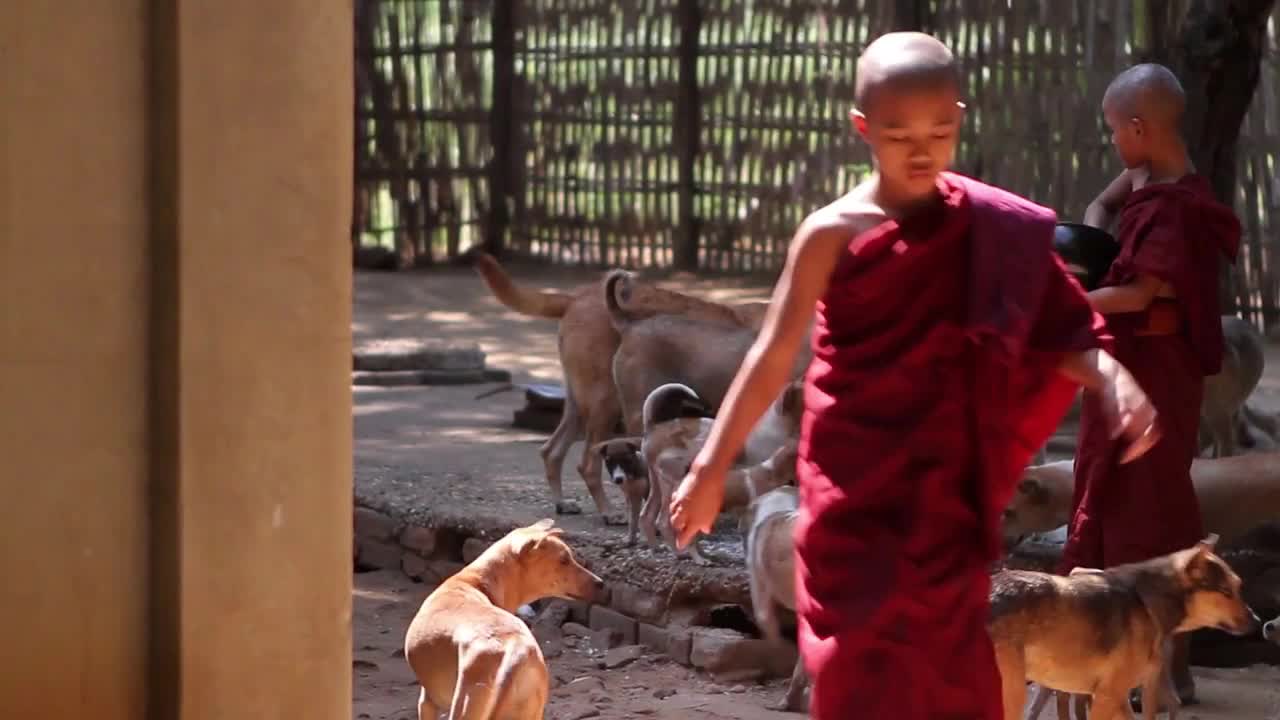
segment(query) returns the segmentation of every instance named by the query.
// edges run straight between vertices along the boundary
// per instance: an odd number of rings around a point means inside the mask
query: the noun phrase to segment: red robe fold
[[[1075,507],[1060,571],[1065,573],[1074,567],[1106,567],[1148,559],[1189,546],[1204,536],[1202,520],[1189,469],[1198,447],[1198,432],[1204,377],[1219,372],[1223,353],[1218,281],[1221,257],[1234,261],[1241,229],[1231,209],[1215,200],[1207,179],[1193,174],[1176,183],[1150,185],[1132,194],[1121,210],[1117,237],[1122,249],[1101,285],[1126,285],[1143,273],[1155,276],[1172,286],[1182,320],[1181,331],[1171,335],[1138,335],[1147,322],[1147,311],[1108,315],[1108,325],[1115,337],[1114,355],[1136,378],[1155,406],[1163,439],[1140,459],[1120,466],[1121,441],[1112,440],[1099,402],[1087,393],[1082,404],[1079,441],[1075,462]]]
[[[801,649],[813,683],[811,717],[918,720],[1001,718],[1000,681],[985,626],[989,585],[988,566],[999,550],[998,521],[1022,466],[1050,434],[1071,403],[1074,387],[1055,371],[1063,353],[1099,346],[1103,327],[1081,290],[1050,251],[1054,213],[996,189],[948,172],[939,180],[944,199],[934,211],[899,223],[889,222],[852,240],[818,306],[799,458],[801,508],[796,532],[797,594]]]

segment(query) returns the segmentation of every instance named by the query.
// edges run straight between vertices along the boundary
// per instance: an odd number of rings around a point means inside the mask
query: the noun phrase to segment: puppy
[[[1035,572],[1007,570],[993,576],[988,628],[1002,677],[1005,717],[1020,717],[1024,707],[1027,680],[1068,693],[1091,695],[1095,720],[1130,717],[1129,689],[1141,685],[1146,716],[1154,719],[1159,695],[1173,696],[1167,672],[1168,641],[1177,634],[1211,626],[1240,636],[1256,632],[1260,622],[1241,598],[1241,580],[1213,550],[1218,538],[1211,536],[1196,546],[1148,561],[1102,570],[1080,570],[1067,577]],[[1170,703],[1171,713],[1176,711],[1176,701]]]
[[[756,622],[766,639],[776,642],[781,640],[777,612],[778,606],[795,611],[793,531],[798,513],[798,492],[795,487],[782,486],[761,494],[752,501],[744,518],[747,529],[744,536],[752,606]],[[804,694],[808,679],[801,659],[797,660],[784,697],[781,702],[771,705],[771,709],[805,713]]]
[[[647,470],[639,443],[629,438],[620,438],[599,443],[597,447],[602,456],[606,475],[621,488],[628,507],[628,533],[627,546],[633,546],[636,542],[639,517],[642,506],[648,494],[649,482]]]
[[[640,516],[640,524],[650,545],[657,545],[657,531],[660,524],[674,548],[674,534],[670,528],[669,504],[675,488],[687,472],[695,456],[705,442],[713,421],[708,418],[682,418],[668,419],[669,413],[664,410],[682,399],[696,399],[697,395],[689,387],[671,382],[652,391],[644,403],[642,453],[649,475],[649,492]],[[737,459],[737,465],[758,465],[769,460],[785,442],[778,439],[798,436],[799,420],[803,406],[802,381],[793,381],[777,398],[749,436],[743,451]],[[687,552],[698,564],[708,564],[693,543]],[[739,501],[739,506],[745,506],[746,502]]]
[[[474,250],[462,259],[471,263],[496,299],[508,308],[525,315],[559,320],[559,356],[565,379],[565,400],[560,422],[540,451],[551,496],[557,513],[566,514],[581,512],[576,503],[563,497],[562,468],[569,450],[576,441],[585,438],[586,446],[578,469],[605,524],[622,524],[622,517],[612,509],[601,480],[601,457],[590,448],[613,435],[621,417],[617,390],[612,377],[612,360],[621,340],[612,324],[603,293],[604,278],[566,292],[535,290],[519,285],[492,256]],[[639,319],[664,312],[758,331],[768,304],[762,301],[727,305],[660,288],[650,283],[635,282],[628,304],[628,314]]]
[[[1280,615],[1278,617],[1267,622],[1263,627],[1263,635],[1265,639],[1277,645],[1280,645]]]
[[[448,708],[450,718],[541,720],[549,691],[548,671],[538,643],[525,623],[513,614],[516,609],[543,596],[591,601],[605,583],[580,565],[549,519],[515,530],[498,540],[465,568],[449,578],[427,597],[408,628],[405,641],[405,656],[421,687],[418,705],[418,720],[435,720],[441,709]]]
[[[1191,474],[1206,530],[1219,535],[1228,546],[1254,528],[1280,516],[1280,452],[1239,455],[1215,459],[1196,459],[1192,461]],[[1049,532],[1070,522],[1074,481],[1072,461],[1060,461],[1026,468],[1014,495],[1002,516],[1002,530],[1007,547],[1014,546],[1029,534]]]

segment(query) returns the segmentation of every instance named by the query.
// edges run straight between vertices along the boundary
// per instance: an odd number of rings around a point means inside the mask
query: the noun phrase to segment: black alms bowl
[[[1120,246],[1113,236],[1101,229],[1079,223],[1059,222],[1055,227],[1053,241],[1054,250],[1087,291],[1097,289],[1119,252]]]

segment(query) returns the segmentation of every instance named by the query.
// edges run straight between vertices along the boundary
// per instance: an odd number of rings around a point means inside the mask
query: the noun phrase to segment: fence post
[[[895,0],[893,8],[893,18],[892,31],[924,31],[928,14],[927,0]]]
[[[489,170],[489,215],[485,230],[484,247],[487,252],[496,256],[502,253],[509,220],[509,204],[513,195],[512,179],[513,157],[513,123],[512,119],[515,66],[515,29],[513,4],[519,0],[500,0],[493,4],[491,19],[493,70],[491,109],[489,114],[490,136],[493,152]]]
[[[673,242],[673,263],[680,270],[694,271],[698,269],[699,234],[694,202],[696,193],[695,168],[700,142],[700,105],[697,72],[701,18],[697,0],[678,0],[678,19],[680,27],[679,58],[679,87],[676,101],[674,138],[678,160],[678,226]]]

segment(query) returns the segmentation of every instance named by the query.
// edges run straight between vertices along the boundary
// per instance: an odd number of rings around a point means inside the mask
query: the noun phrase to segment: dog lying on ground
[[[1175,635],[1202,628],[1217,628],[1239,636],[1257,632],[1260,622],[1240,597],[1241,580],[1213,550],[1218,538],[1211,536],[1196,546],[1148,561],[1101,570],[1077,570],[1067,577],[1029,571],[1005,570],[993,576],[988,626],[1002,678],[1005,718],[1020,718],[1026,701],[1026,680],[1067,693],[1091,695],[1094,720],[1132,717],[1129,707],[1129,690],[1142,685],[1145,716],[1154,718],[1160,695],[1170,699],[1171,719],[1177,708],[1167,670],[1169,640]]]
[[[603,580],[582,567],[549,519],[512,531],[485,550],[477,559],[446,580],[426,598],[407,630],[404,654],[421,687],[418,705],[418,720],[435,720],[441,708],[449,708],[449,717],[482,720],[541,720],[549,691],[549,675],[539,644],[526,624],[513,614],[521,606],[544,596],[591,601],[604,586]]]
[[[1225,315],[1221,317],[1224,340],[1224,355],[1221,372],[1206,378],[1202,403],[1200,429],[1201,445],[1210,447],[1209,457],[1216,458],[1232,456],[1238,451],[1242,409],[1261,378],[1265,362],[1265,341],[1261,333],[1250,323],[1238,317]]]
[[[643,404],[655,388],[668,383],[678,383],[691,387],[713,416],[717,412],[744,358],[757,337],[758,328],[748,328],[690,315],[662,314],[637,315],[632,310],[635,282],[631,273],[617,269],[608,275],[605,282],[604,297],[611,321],[621,338],[613,359],[612,374],[620,404],[625,432],[633,434],[643,432]],[[811,353],[807,342],[797,356],[792,377],[799,378],[810,363]]]
[[[793,530],[798,512],[798,492],[795,487],[783,486],[758,495],[751,503],[742,521],[748,527],[744,533],[746,563],[749,572],[751,600],[756,622],[767,640],[781,642],[777,612],[778,606],[795,611],[794,560]],[[805,712],[804,694],[808,681],[802,660],[798,659],[782,701],[769,707],[773,709],[794,712]]]
[[[690,387],[677,383],[669,383],[654,389],[646,399],[643,408],[643,428],[642,453],[649,477],[649,492],[640,517],[640,524],[650,545],[657,545],[657,532],[660,526],[674,550],[674,534],[670,529],[669,504],[676,487],[687,472],[695,456],[705,442],[713,422],[710,418],[671,417],[669,408],[674,404],[698,401],[698,396]],[[763,466],[756,470],[756,476],[786,473],[785,477],[794,478],[794,454],[786,455],[786,445],[798,436],[800,419],[803,409],[803,383],[793,380],[773,402],[764,416],[753,429],[737,461],[736,466]],[[731,509],[735,498],[741,507],[750,501],[746,489],[731,491],[729,485],[745,481],[751,475],[749,471],[741,474],[732,473],[726,478],[725,509]],[[686,551],[700,564],[708,564],[694,541]],[[786,467],[785,457],[791,457],[790,467]],[[782,484],[780,476],[773,486]]]
[[[559,320],[559,355],[565,379],[565,406],[557,428],[540,449],[547,480],[557,514],[581,512],[577,504],[564,498],[561,479],[564,460],[571,446],[580,439],[587,441],[578,470],[606,524],[622,524],[621,515],[613,511],[601,480],[601,456],[589,448],[614,435],[621,416],[617,392],[612,376],[612,361],[620,340],[605,305],[603,289],[604,279],[578,287],[570,292],[535,290],[519,286],[492,256],[477,251],[466,256],[497,300],[520,314]],[[627,311],[636,318],[659,314],[681,315],[758,331],[768,303],[754,302],[730,306],[659,288],[649,283],[633,283]]]
[[[1264,522],[1280,516],[1280,452],[1256,453],[1213,459],[1196,459],[1192,461],[1191,473],[1206,531],[1218,534],[1227,545]],[[1009,505],[1001,518],[1006,546],[1012,547],[1028,535],[1051,531],[1070,522],[1074,481],[1072,461],[1060,461],[1027,468]]]

